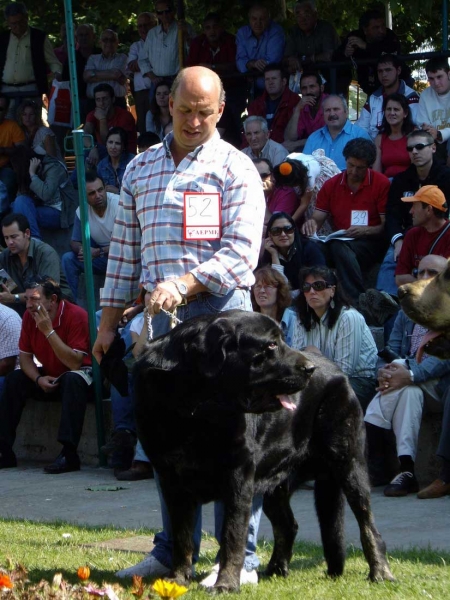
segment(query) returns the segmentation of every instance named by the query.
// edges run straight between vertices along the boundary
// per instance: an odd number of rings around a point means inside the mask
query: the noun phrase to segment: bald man
[[[384,495],[390,497],[405,496],[419,491],[419,485],[415,476],[414,467],[423,408],[424,400],[428,403],[440,402],[446,389],[450,386],[450,360],[441,360],[435,357],[424,355],[420,363],[420,345],[427,330],[409,319],[401,310],[396,319],[389,340],[389,347],[398,358],[380,368],[378,372],[378,386],[376,395],[367,408],[365,418],[369,451],[369,471],[373,485],[380,485],[383,479],[390,476],[384,471],[385,453],[386,445],[383,430],[393,429],[396,439],[397,453],[400,464],[400,473],[393,478],[384,490]],[[435,276],[447,267],[447,259],[437,255],[426,255],[420,262],[418,268],[418,279],[428,279]]]
[[[181,322],[198,315],[234,309],[251,310],[250,289],[254,281],[253,271],[257,264],[265,210],[263,187],[258,172],[250,159],[220,138],[216,128],[225,107],[225,96],[220,78],[212,71],[204,67],[197,66],[184,69],[176,77],[170,94],[169,107],[173,120],[173,130],[161,144],[149,148],[130,163],[123,179],[119,208],[111,240],[105,284],[101,292],[102,318],[93,352],[99,363],[111,344],[124,309],[139,293],[140,280],[147,291],[146,302],[152,321],[154,338],[169,331],[171,319],[164,311],[176,311]],[[170,572],[172,565],[172,536],[167,510],[161,496],[162,515],[164,530],[155,537],[155,549],[140,564],[120,572],[119,576],[165,577]],[[257,582],[256,532],[241,575],[241,584],[249,572]],[[195,555],[199,549],[201,531],[199,517],[194,538]],[[220,536],[221,526],[216,519],[216,529]],[[254,516],[259,517],[260,505]]]

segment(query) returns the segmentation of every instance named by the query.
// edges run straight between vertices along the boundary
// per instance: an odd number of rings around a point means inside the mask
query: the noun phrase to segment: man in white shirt
[[[447,57],[439,57],[430,59],[426,64],[425,68],[430,86],[423,91],[420,97],[417,119],[418,126],[431,134],[436,142],[436,149],[437,156],[443,159],[447,159],[448,166],[450,166],[450,161],[448,158],[448,145],[450,138],[450,71]]]
[[[88,215],[91,239],[91,252],[93,273],[104,275],[106,271],[110,242],[115,219],[119,204],[119,195],[107,193],[103,181],[94,170],[86,173],[86,191],[88,206]],[[80,210],[78,207],[72,235],[72,239],[70,243],[72,251],[64,254],[61,259],[62,267],[75,300],[77,300],[79,275],[84,271],[84,265],[80,216]]]
[[[145,116],[150,107],[149,89],[151,85],[150,78],[142,76],[138,61],[144,45],[148,32],[157,25],[157,19],[155,13],[143,12],[137,18],[137,27],[140,39],[132,44],[129,49],[127,70],[132,74],[133,86],[133,94],[137,117],[137,126],[139,133],[145,133]]]
[[[285,160],[288,154],[287,149],[282,145],[270,139],[270,134],[266,120],[262,117],[253,115],[247,118],[243,124],[245,136],[249,146],[241,151],[253,160],[259,158],[269,159],[272,165],[276,166]]]

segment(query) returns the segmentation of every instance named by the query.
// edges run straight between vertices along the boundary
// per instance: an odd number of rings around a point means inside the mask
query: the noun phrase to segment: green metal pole
[[[90,248],[90,229],[89,225],[85,178],[85,162],[84,155],[85,147],[84,140],[88,137],[92,140],[92,136],[86,136],[80,126],[80,119],[78,89],[76,70],[72,4],[72,0],[64,0],[70,80],[72,112],[74,127],[72,139],[76,162],[82,240],[85,274],[90,339],[92,348],[97,335],[95,302],[91,253]],[[93,358],[93,373],[95,397],[97,440],[99,452],[99,462],[102,467],[106,464],[106,460],[99,448],[105,444],[105,434],[102,395],[102,379],[98,363]]]

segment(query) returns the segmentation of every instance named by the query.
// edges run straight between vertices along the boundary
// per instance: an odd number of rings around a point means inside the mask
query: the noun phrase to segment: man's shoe
[[[415,476],[410,472],[401,472],[396,476],[384,490],[384,495],[388,497],[400,497],[405,496],[411,493],[415,493],[419,491],[419,485],[417,480]]]
[[[373,289],[367,289],[365,296],[365,303],[369,313],[375,321],[375,324],[382,327],[388,319],[393,315],[397,314],[400,308],[399,304],[391,295],[386,292]]]
[[[152,467],[150,463],[145,461],[138,461],[133,461],[131,468],[123,471],[115,472],[116,479],[120,481],[135,481],[148,479],[152,479],[154,475]]]
[[[59,456],[55,460],[53,463],[45,467],[44,468],[44,472],[48,474],[58,474],[76,471],[80,471],[80,461],[78,455],[75,453],[71,454],[68,458],[62,451]]]
[[[450,483],[447,483],[442,480],[438,478],[425,488],[418,493],[417,496],[420,499],[427,499],[440,498],[450,494]]]
[[[258,576],[256,568],[248,572],[244,567],[240,573],[240,585],[244,585],[248,584],[257,585],[258,583]],[[212,569],[210,574],[201,581],[200,585],[207,588],[213,587],[217,581],[219,569],[219,564],[215,564]]]
[[[146,577],[154,579],[167,577],[170,574],[171,570],[158,561],[153,555],[149,554],[138,564],[126,569],[121,570],[116,573],[116,576],[120,578],[131,578],[134,576]]]
[[[127,449],[134,449],[137,441],[137,438],[135,434],[129,430],[118,430],[113,432],[111,438],[108,443],[107,443],[100,448],[101,452],[106,455],[110,455],[117,451]]]
[[[14,453],[11,449],[4,449],[1,451],[0,460],[0,469],[11,468],[17,467],[17,461],[16,457]]]

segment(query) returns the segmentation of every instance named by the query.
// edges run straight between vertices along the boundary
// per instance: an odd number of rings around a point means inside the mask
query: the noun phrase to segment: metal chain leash
[[[148,312],[147,306],[144,309],[144,316],[147,320],[147,337],[150,342],[153,338],[152,316]],[[176,315],[176,307],[172,313],[166,310],[161,308],[160,311],[164,313],[171,318],[171,330],[178,324],[182,322]]]

